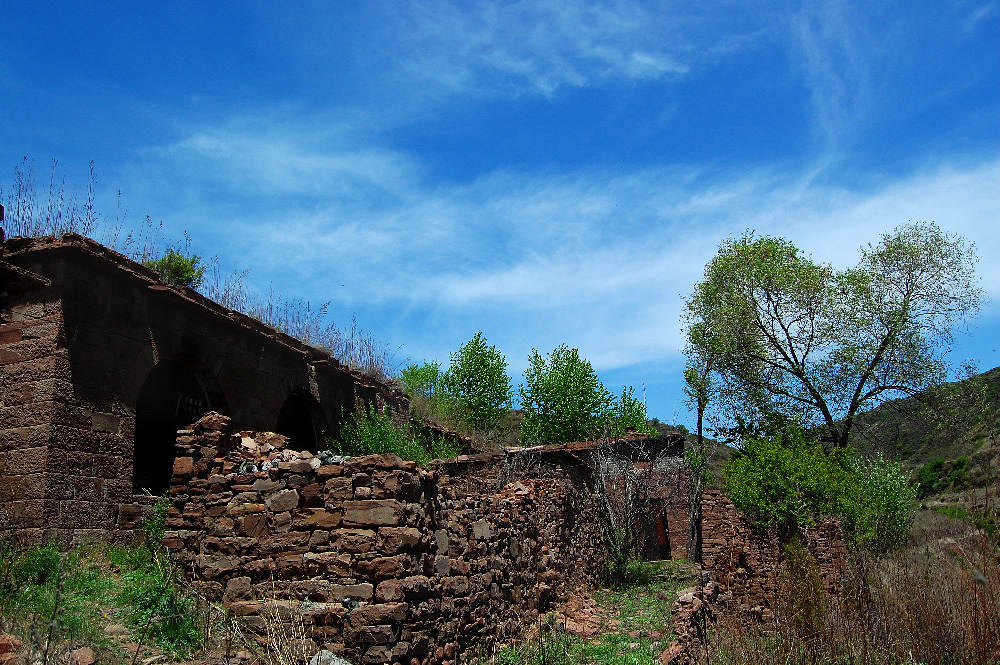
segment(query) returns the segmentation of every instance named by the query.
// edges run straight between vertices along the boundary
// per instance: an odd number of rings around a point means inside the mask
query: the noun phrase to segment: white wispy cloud
[[[167,187],[173,192],[210,183],[217,208],[196,197],[175,215],[218,229],[219,210],[228,211],[227,250],[255,270],[256,279],[316,300],[332,298],[342,313],[369,307],[384,313],[387,338],[402,340],[416,355],[443,358],[456,343],[482,328],[507,351],[515,366],[532,346],[548,349],[563,341],[579,345],[600,369],[674,359],[682,347],[678,322],[684,297],[723,237],[749,229],[787,237],[821,260],[845,267],[856,259],[858,246],[911,219],[930,219],[975,241],[983,258],[1000,255],[1000,238],[994,231],[1000,216],[1000,158],[928,168],[865,190],[804,183],[800,173],[765,168],[742,174],[684,166],[668,166],[624,172],[587,167],[571,173],[494,172],[463,185],[443,186],[427,182],[412,155],[375,149],[361,153],[349,146],[321,150],[297,137],[269,138],[229,131],[199,132],[153,155],[164,163],[154,172],[183,174]],[[1000,266],[987,259],[980,266],[991,309],[1000,301]],[[248,185],[261,200],[283,200],[283,205],[266,208],[244,201]],[[411,312],[435,323],[414,327]],[[266,169],[247,164],[259,160],[272,160]]]

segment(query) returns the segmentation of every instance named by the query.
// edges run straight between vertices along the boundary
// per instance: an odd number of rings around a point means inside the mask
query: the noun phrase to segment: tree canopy
[[[498,348],[488,344],[483,332],[477,332],[472,339],[451,355],[449,368],[440,379],[441,389],[446,398],[457,410],[458,417],[472,427],[481,430],[492,428],[509,409],[513,392],[507,370],[506,358]]]
[[[942,380],[946,372],[945,355],[953,340],[953,330],[977,311],[981,295],[975,270],[977,259],[974,245],[958,235],[945,232],[934,222],[908,223],[881,237],[880,242],[863,246],[856,266],[842,270],[812,260],[787,239],[749,234],[725,240],[686,302],[685,315],[689,362],[699,365],[709,357],[723,393],[740,397],[725,402],[731,416],[752,421],[774,416],[825,429],[824,441],[835,446],[845,446],[856,414],[886,399],[915,393]]]

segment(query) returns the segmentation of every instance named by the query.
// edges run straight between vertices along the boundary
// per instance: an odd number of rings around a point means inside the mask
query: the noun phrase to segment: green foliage
[[[202,637],[198,615],[193,599],[184,593],[178,583],[176,571],[171,567],[162,548],[148,543],[127,548],[112,549],[108,555],[121,571],[121,584],[114,597],[114,602],[124,609],[124,621],[133,633],[173,653],[187,653],[201,645]]]
[[[935,457],[919,467],[915,475],[915,480],[917,487],[917,497],[924,498],[940,490],[943,485],[942,471],[945,464],[945,459],[940,457]]]
[[[522,425],[522,438],[525,443],[551,444],[592,439],[602,435],[612,419],[614,399],[599,380],[591,364],[580,356],[578,349],[560,345],[550,353],[547,360],[534,348],[529,358],[529,365],[525,372],[525,384],[519,389],[524,419]]]
[[[812,525],[820,516],[838,514],[838,500],[848,493],[848,478],[842,466],[832,457],[827,456],[820,445],[807,437],[800,429],[790,429],[773,438],[752,439],[747,441],[741,454],[734,456],[724,469],[724,486],[728,495],[740,511],[749,517],[754,524],[763,527],[797,528]]]
[[[685,318],[689,359],[713,358],[723,394],[740,397],[723,403],[729,419],[757,420],[761,415],[776,413],[804,425],[823,425],[834,444],[846,447],[855,414],[888,398],[921,390],[940,381],[944,374],[944,357],[955,326],[976,312],[981,295],[975,271],[976,255],[973,246],[961,237],[945,233],[935,223],[914,223],[899,227],[875,245],[862,246],[857,266],[843,271],[813,261],[786,239],[749,234],[725,240],[686,302]]]
[[[205,267],[201,262],[201,256],[183,253],[169,248],[160,259],[147,260],[142,263],[157,272],[165,283],[197,289],[204,280]]]
[[[435,361],[419,364],[413,363],[403,368],[400,373],[400,378],[404,391],[412,397],[422,397],[429,400],[438,393],[440,376],[441,376],[440,363]]]
[[[50,545],[19,549],[9,546],[0,547],[0,615],[6,618],[9,627],[25,634],[32,632],[32,626],[54,626],[54,641],[82,642],[101,649],[110,644],[103,630],[110,616],[119,619],[129,628],[132,640],[147,644],[153,642],[171,654],[186,654],[201,645],[204,636],[200,626],[204,620],[191,597],[185,591],[161,544],[166,506],[161,503],[154,510],[154,517],[144,525],[145,537],[129,545],[82,547],[62,553]]]
[[[422,466],[434,459],[446,459],[459,455],[462,451],[459,445],[446,439],[441,439],[428,441],[395,424],[387,411],[380,413],[369,404],[362,413],[352,415],[342,428],[340,440],[328,440],[331,449],[340,454],[358,456],[375,454],[394,453],[404,460],[411,460]]]
[[[483,332],[477,332],[472,339],[451,355],[449,368],[440,379],[440,388],[459,420],[479,431],[493,428],[509,410],[511,405],[512,390],[505,357],[495,346],[488,345]]]
[[[634,387],[626,386],[623,390],[621,397],[613,404],[611,435],[616,436],[623,435],[629,432],[634,432],[648,434],[656,434],[657,430],[648,422],[645,404],[634,395]]]
[[[828,455],[819,444],[806,436],[801,430],[791,428],[772,438],[750,439],[740,454],[734,456],[724,469],[724,486],[733,503],[758,526],[797,529],[810,526],[823,516],[836,516],[857,545],[873,549],[883,549],[903,541],[909,528],[915,494],[898,464],[879,457],[867,458],[845,448]]]
[[[899,464],[885,459],[878,453],[873,459],[853,452],[846,458],[850,492],[841,499],[839,516],[856,543],[875,550],[883,550],[903,542],[907,537],[911,522],[916,493]]]
[[[930,495],[950,489],[957,491],[967,488],[970,483],[970,475],[971,465],[969,457],[961,456],[949,461],[941,457],[935,457],[919,467],[915,474],[916,493],[919,498],[925,498]]]

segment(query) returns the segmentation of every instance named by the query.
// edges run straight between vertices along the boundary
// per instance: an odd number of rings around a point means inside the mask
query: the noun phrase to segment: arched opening
[[[298,390],[289,395],[281,408],[274,431],[290,438],[289,445],[292,449],[316,452],[320,449],[321,439],[323,432],[323,420],[319,404],[309,393],[303,390]]]
[[[175,453],[176,431],[194,422],[209,410],[227,411],[225,401],[219,392],[210,388],[206,381],[209,373],[199,370],[194,362],[184,359],[161,361],[152,369],[137,398],[133,476],[133,487],[135,492],[149,491],[154,494],[161,494],[169,487]]]

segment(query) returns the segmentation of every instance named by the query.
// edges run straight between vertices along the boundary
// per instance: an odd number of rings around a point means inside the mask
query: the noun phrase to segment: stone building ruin
[[[342,365],[330,355],[222,306],[187,288],[165,285],[155,272],[83,236],[67,234],[59,238],[10,238],[0,246],[0,475],[0,529],[14,530],[31,539],[55,539],[67,543],[134,527],[140,506],[169,487],[176,432],[212,409],[229,415],[237,429],[270,430],[289,436],[296,449],[317,450],[323,435],[337,436],[341,418],[363,402],[387,408],[405,419],[410,410],[406,396],[391,386]]]

